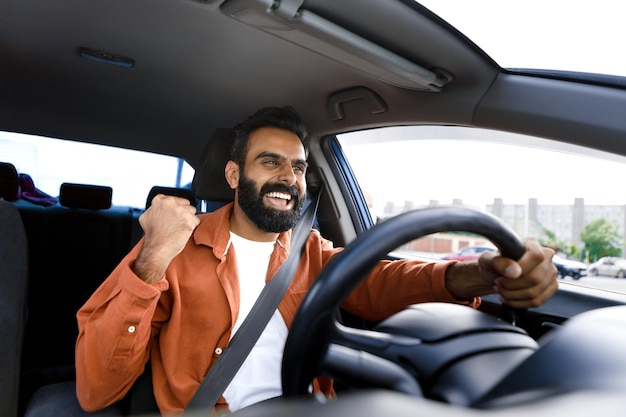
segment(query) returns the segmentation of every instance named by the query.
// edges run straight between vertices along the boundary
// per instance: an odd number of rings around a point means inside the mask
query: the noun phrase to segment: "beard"
[[[247,177],[242,172],[240,176],[238,191],[238,202],[243,211],[256,227],[265,232],[272,233],[281,233],[294,227],[301,215],[301,211],[304,204],[304,196],[301,196],[297,187],[278,183],[265,183],[258,192],[256,183]],[[264,196],[270,192],[278,192],[290,194],[294,204],[292,209],[288,210],[280,210],[268,207],[263,203]]]

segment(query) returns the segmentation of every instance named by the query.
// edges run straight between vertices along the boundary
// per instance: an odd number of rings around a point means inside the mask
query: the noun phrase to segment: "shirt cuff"
[[[135,274],[132,268],[134,264],[135,259],[128,259],[121,267],[119,283],[120,287],[141,299],[151,299],[158,296],[163,292],[169,290],[169,282],[164,278],[151,284],[148,284]]]

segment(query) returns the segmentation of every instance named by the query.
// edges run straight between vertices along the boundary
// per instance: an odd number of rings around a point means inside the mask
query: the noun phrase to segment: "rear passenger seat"
[[[77,334],[76,312],[140,238],[138,218],[141,211],[127,207],[111,207],[112,191],[111,187],[66,183],[61,186],[58,204],[46,207],[21,199],[13,201],[21,216],[26,230],[29,250],[29,271],[28,314],[24,338],[22,361],[21,409],[36,389],[50,383],[75,379],[74,351]]]
[[[24,200],[13,201],[22,216],[29,242],[30,280],[28,299],[28,318],[25,332],[22,362],[21,405],[22,410],[31,396],[41,386],[75,379],[74,356],[75,343],[78,332],[75,314],[84,303],[143,235],[138,219],[143,210],[111,206],[112,192],[111,187],[64,183],[60,188],[59,203],[49,207],[34,204]],[[161,193],[186,198],[195,206],[195,199],[190,189],[155,186],[150,191],[146,204],[147,208],[155,195]]]
[[[130,249],[133,214],[128,208],[111,208],[111,188],[76,184],[62,184],[60,194],[60,204],[45,208],[17,207],[23,215],[24,222],[32,226],[26,228],[30,238],[31,262],[29,301],[29,316],[25,340],[24,365],[26,369],[63,364],[74,364],[74,345],[77,334],[75,314],[78,309]]]

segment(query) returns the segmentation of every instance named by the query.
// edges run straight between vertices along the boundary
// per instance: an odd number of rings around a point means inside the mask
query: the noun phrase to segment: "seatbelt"
[[[318,192],[303,213],[300,219],[292,231],[290,243],[290,252],[286,260],[277,271],[272,278],[264,287],[257,300],[239,329],[232,338],[228,346],[204,378],[188,405],[185,411],[213,408],[234,377],[270,320],[278,306],[291,282],[294,273],[299,263],[305,243],[311,231],[321,192]]]

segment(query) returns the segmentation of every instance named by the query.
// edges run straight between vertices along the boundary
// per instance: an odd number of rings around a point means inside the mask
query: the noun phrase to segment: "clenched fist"
[[[159,194],[154,197],[150,207],[138,218],[144,233],[144,242],[133,267],[134,273],[149,284],[160,280],[163,276],[172,259],[182,251],[194,230],[198,225],[200,220],[196,215],[196,210],[187,199]]]

